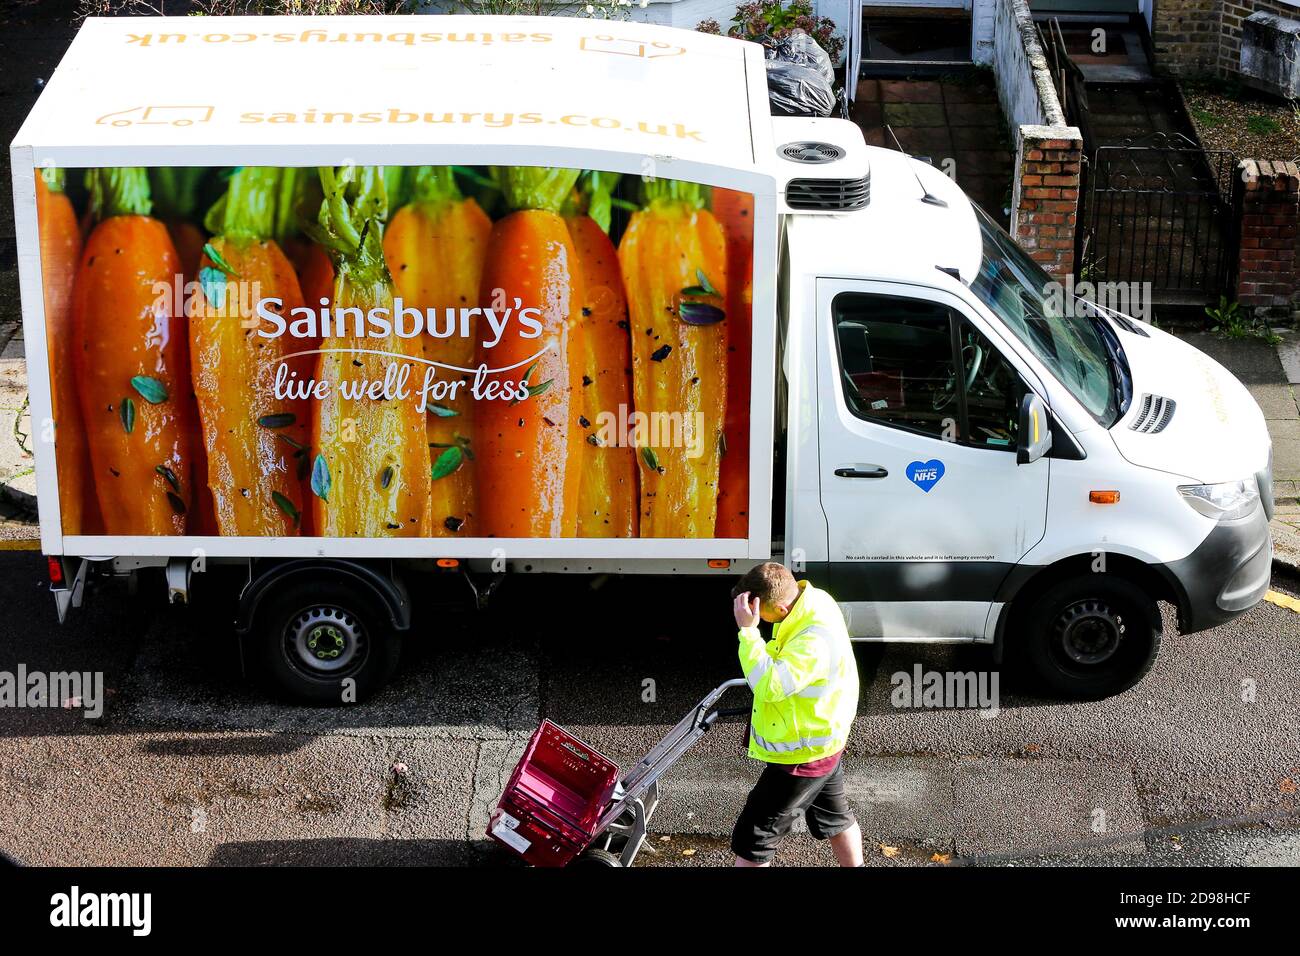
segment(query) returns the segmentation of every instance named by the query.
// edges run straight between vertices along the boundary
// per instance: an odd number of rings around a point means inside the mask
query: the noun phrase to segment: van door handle
[[[850,466],[843,466],[836,468],[834,472],[835,476],[845,478],[859,478],[878,479],[887,477],[888,473],[886,469],[880,466],[872,464],[859,464]]]

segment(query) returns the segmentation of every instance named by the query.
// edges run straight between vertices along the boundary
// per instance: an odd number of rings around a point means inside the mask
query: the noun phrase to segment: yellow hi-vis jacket
[[[843,615],[830,594],[799,580],[800,595],[786,619],[774,625],[772,641],[765,643],[756,627],[739,630],[739,660],[754,698],[750,730],[749,757],[777,764],[799,764],[831,756],[845,747],[857,708],[859,689],[857,668]]]

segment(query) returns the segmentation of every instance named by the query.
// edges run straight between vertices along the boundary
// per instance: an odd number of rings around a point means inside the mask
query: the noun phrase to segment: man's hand
[[[751,599],[750,592],[743,592],[735,598],[733,604],[733,611],[735,622],[740,629],[756,627],[760,621],[760,600],[756,596]]]

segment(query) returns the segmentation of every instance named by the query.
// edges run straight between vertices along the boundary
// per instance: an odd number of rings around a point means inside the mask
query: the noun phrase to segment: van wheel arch
[[[994,661],[999,668],[1008,658],[1013,665],[1026,665],[1058,695],[1086,697],[1109,696],[1137,682],[1151,667],[1159,647],[1163,625],[1158,601],[1179,604],[1175,589],[1152,568],[1129,556],[1106,554],[1106,571],[1093,571],[1094,555],[1086,554],[1062,560],[1009,584],[1015,584],[995,632]],[[1090,584],[1103,605],[1109,600],[1130,610],[1130,641],[1150,648],[1149,654],[1134,646],[1133,678],[1130,682],[1116,675],[1098,682],[1081,681],[1078,687],[1068,687],[1068,680],[1045,663],[1044,646],[1049,640],[1045,605],[1068,596],[1073,603],[1092,596]]]
[[[313,559],[301,559],[282,562],[252,564],[248,582],[240,593],[236,621],[236,630],[241,636],[250,630],[259,606],[277,590],[297,580],[310,579],[317,582],[334,579],[358,587],[372,596],[387,612],[393,629],[400,632],[411,628],[411,603],[405,587],[386,561],[381,568],[359,561]]]
[[[1096,574],[1100,574],[1125,580],[1144,590],[1151,597],[1155,615],[1153,623],[1160,625],[1159,609],[1155,602],[1164,601],[1179,608],[1180,619],[1183,599],[1171,581],[1150,565],[1126,555],[1106,552],[1106,568],[1104,572],[1093,571],[1092,566],[1095,559],[1093,554],[1075,555],[1040,568],[1018,567],[1012,570],[995,600],[1006,604],[995,631],[995,643],[1001,646],[1005,634],[1015,622],[1015,618],[1040,594],[1064,580]]]
[[[241,655],[255,664],[256,675],[287,699],[316,706],[332,706],[361,701],[386,684],[396,670],[401,654],[402,636],[410,625],[410,603],[400,582],[383,568],[357,562],[306,560],[256,566],[239,602]]]

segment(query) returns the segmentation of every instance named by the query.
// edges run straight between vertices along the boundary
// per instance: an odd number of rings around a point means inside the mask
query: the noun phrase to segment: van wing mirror
[[[1050,421],[1045,403],[1037,394],[1030,392],[1023,397],[1020,408],[1017,453],[1017,464],[1032,463],[1045,455],[1052,448],[1052,439]]]

